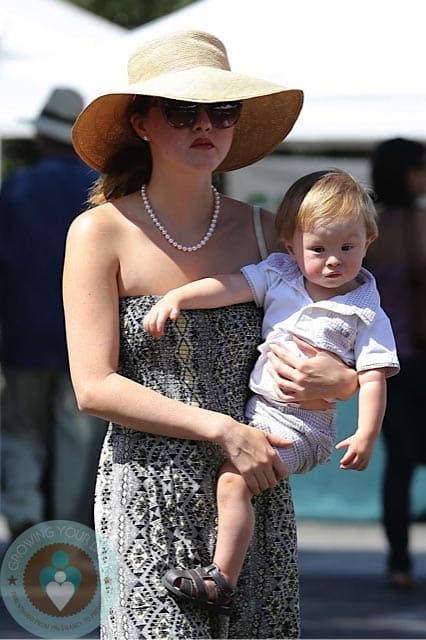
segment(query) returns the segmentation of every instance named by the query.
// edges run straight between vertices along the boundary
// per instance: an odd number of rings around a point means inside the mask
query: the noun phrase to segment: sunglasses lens
[[[187,128],[192,127],[198,118],[200,107],[204,106],[213,127],[221,129],[230,128],[236,124],[240,115],[242,106],[242,102],[238,101],[201,105],[200,104],[161,98],[160,101],[161,110],[166,120],[172,127],[179,128]]]
[[[193,126],[194,123],[197,117],[198,108],[197,104],[178,101],[161,99],[160,103],[163,114],[168,123],[175,128],[184,128]]]
[[[240,116],[242,105],[242,101],[233,101],[235,102],[217,103],[209,105],[206,105],[206,109],[213,127],[221,129],[230,128],[236,124]]]

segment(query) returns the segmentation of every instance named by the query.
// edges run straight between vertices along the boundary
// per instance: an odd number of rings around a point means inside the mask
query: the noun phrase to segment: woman
[[[101,456],[95,515],[98,532],[107,538],[119,557],[119,598],[112,611],[104,611],[102,638],[137,638],[298,637],[298,587],[293,506],[284,467],[271,445],[285,444],[243,423],[248,378],[260,339],[261,319],[253,304],[187,313],[157,342],[142,329],[142,318],[157,299],[169,289],[220,270],[228,273],[260,258],[250,207],[218,194],[211,186],[212,173],[244,167],[269,153],[291,130],[302,105],[302,93],[231,72],[223,44],[211,35],[198,32],[179,32],[146,44],[129,59],[129,86],[123,93],[101,96],[83,111],[74,128],[74,145],[82,159],[105,174],[93,199],[99,205],[79,217],[69,230],[64,277],[64,299],[72,376],[80,409],[112,421]],[[210,615],[209,611],[176,604],[161,585],[161,576],[168,566],[205,565],[212,553],[215,534],[215,478],[225,455],[233,462],[256,497],[257,527],[230,618]],[[357,383],[352,373],[326,354],[316,355],[303,366],[278,350],[272,357],[284,399],[300,400],[352,393]],[[267,247],[275,247],[272,215],[261,212]],[[112,567],[102,566],[104,576]]]
[[[380,216],[380,235],[368,255],[368,262],[377,279],[383,305],[391,319],[396,338],[401,365],[401,373],[389,382],[389,395],[383,430],[386,458],[383,487],[383,524],[389,547],[386,582],[391,589],[411,590],[416,586],[412,571],[412,558],[409,550],[410,498],[411,485],[416,466],[426,463],[426,437],[424,428],[423,407],[424,388],[423,381],[424,360],[426,355],[426,220],[425,209],[420,204],[420,198],[426,194],[426,147],[418,141],[398,138],[384,141],[375,148],[372,157],[372,178],[377,197]]]

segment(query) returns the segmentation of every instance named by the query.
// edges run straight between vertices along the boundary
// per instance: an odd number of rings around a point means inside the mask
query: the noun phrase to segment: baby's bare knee
[[[233,500],[249,500],[252,498],[252,494],[249,489],[244,479],[236,469],[223,469],[219,475],[217,489],[217,499],[223,503]]]

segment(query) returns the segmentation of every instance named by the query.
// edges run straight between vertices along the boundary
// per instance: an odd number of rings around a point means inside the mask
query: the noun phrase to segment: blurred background
[[[99,94],[126,83],[126,67],[129,54],[141,43],[168,31],[193,28],[209,31],[225,41],[232,69],[305,90],[305,103],[297,125],[280,148],[261,162],[223,177],[223,190],[230,195],[274,210],[287,187],[301,175],[320,168],[338,167],[371,184],[371,155],[376,146],[385,140],[402,137],[426,143],[426,83],[424,69],[425,4],[423,0],[360,0],[356,2],[300,0],[197,0],[0,0],[0,179],[4,181],[12,172],[37,160],[39,152],[34,141],[34,122],[53,89],[58,86],[75,88],[86,103]],[[291,480],[300,532],[303,637],[354,638],[426,638],[426,467],[416,466],[410,490],[414,568],[419,584],[416,593],[388,593],[385,588],[386,544],[380,521],[382,513],[381,498],[385,453],[381,439],[369,468],[363,473],[339,471],[337,452],[329,464]],[[356,423],[356,398],[338,406],[338,431],[341,438],[352,433]],[[0,637],[20,637],[13,624],[4,613]],[[4,547],[11,538],[6,519],[1,520],[0,534]],[[336,622],[326,609],[332,601],[342,614]]]

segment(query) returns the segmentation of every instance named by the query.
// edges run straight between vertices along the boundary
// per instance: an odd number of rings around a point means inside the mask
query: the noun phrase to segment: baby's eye
[[[323,247],[311,247],[311,251],[313,251],[315,253],[321,253],[325,250],[324,249]]]
[[[353,245],[352,245],[347,244],[342,246],[342,251],[348,251],[353,248]]]

